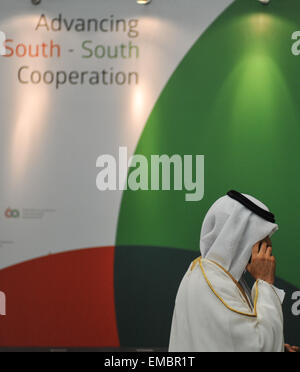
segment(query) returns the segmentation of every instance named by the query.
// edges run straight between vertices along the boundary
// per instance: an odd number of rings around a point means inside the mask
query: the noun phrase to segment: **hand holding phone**
[[[276,265],[276,260],[272,253],[272,246],[268,244],[268,240],[266,239],[260,242],[259,242],[253,247],[252,254],[252,258],[250,262],[247,267],[248,272],[252,275],[255,280],[262,280],[272,285],[275,283]]]

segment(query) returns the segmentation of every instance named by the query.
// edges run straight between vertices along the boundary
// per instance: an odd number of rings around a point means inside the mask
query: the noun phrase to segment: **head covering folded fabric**
[[[264,219],[252,211],[236,200],[226,195],[215,202],[208,212],[203,222],[200,241],[200,248],[202,257],[216,262],[226,269],[239,282],[251,257],[253,247],[256,243],[273,234],[278,230],[278,225]],[[260,208],[269,211],[265,205],[253,197],[245,194],[242,194],[248,199]]]

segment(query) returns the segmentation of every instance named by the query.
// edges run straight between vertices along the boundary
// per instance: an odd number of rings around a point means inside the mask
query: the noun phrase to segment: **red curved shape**
[[[26,262],[0,271],[0,288],[6,295],[6,316],[0,316],[0,346],[7,347],[119,347],[119,339],[116,321],[114,294],[114,247],[101,247],[56,254]]]

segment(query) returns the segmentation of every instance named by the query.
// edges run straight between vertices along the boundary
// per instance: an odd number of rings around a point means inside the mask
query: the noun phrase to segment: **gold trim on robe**
[[[252,313],[248,313],[239,311],[235,309],[228,305],[222,297],[217,292],[213,287],[213,286],[209,280],[205,272],[202,261],[202,257],[198,257],[198,258],[194,260],[191,267],[191,271],[193,271],[197,264],[199,264],[201,270],[204,278],[209,287],[214,294],[222,303],[229,310],[238,314],[254,318],[258,317],[257,316],[257,312],[258,292],[258,282],[257,280],[255,284],[256,292],[254,303],[254,309]],[[224,271],[227,276],[231,279],[238,288],[241,293],[246,300],[247,303],[250,309],[252,310],[248,299],[246,294],[242,287],[233,277],[229,272],[216,262],[209,260],[205,260],[215,265]]]

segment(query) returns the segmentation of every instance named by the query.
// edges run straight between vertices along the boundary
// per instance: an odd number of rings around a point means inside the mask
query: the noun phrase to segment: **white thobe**
[[[172,324],[169,352],[284,352],[283,317],[281,301],[273,286],[261,280],[257,281],[252,290],[252,300],[251,302],[232,276],[220,266],[214,262],[199,257],[189,268],[181,283],[176,299]]]

